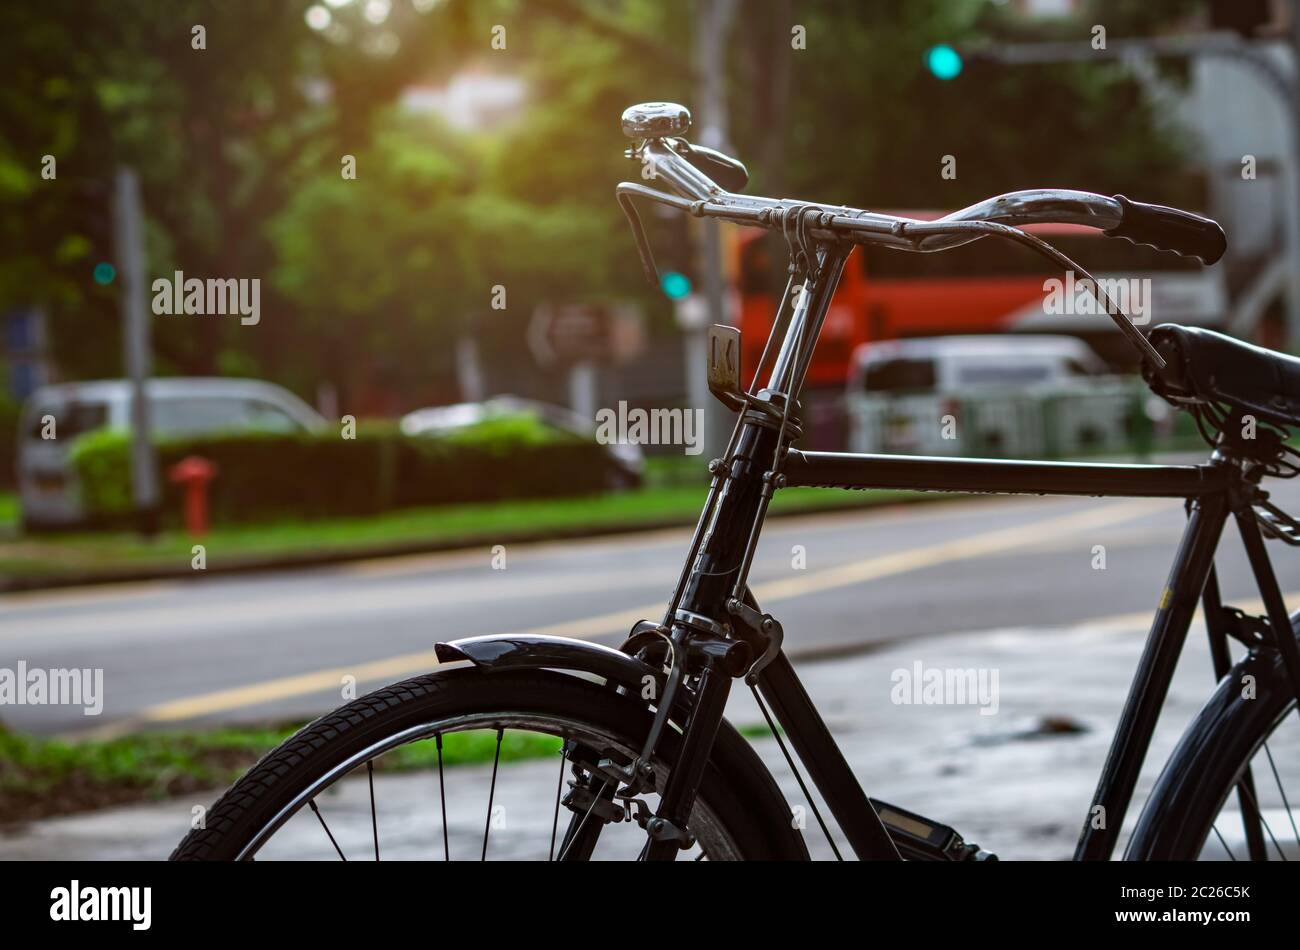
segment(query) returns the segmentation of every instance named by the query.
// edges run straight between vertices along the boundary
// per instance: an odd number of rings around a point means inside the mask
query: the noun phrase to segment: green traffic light
[[[940,44],[930,48],[926,53],[926,64],[931,73],[940,80],[948,80],[955,79],[963,70],[963,61],[960,53],[950,45]]]
[[[95,267],[93,273],[93,277],[96,283],[102,285],[107,285],[113,282],[116,275],[116,271],[112,264],[105,262],[100,262]]]
[[[690,294],[692,287],[690,279],[682,273],[674,271],[669,271],[661,275],[661,287],[667,297],[673,300],[681,300]]]

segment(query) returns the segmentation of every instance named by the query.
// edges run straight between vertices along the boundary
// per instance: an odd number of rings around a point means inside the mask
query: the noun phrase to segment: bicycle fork
[[[715,738],[722,721],[732,677],[720,669],[716,660],[710,660],[700,675],[696,702],[687,722],[680,755],[670,772],[657,814],[647,822],[648,843],[646,853],[646,860],[673,860],[679,850],[692,844],[687,828],[697,789],[703,776]]]

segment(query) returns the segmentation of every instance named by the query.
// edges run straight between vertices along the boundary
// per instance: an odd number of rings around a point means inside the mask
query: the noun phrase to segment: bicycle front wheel
[[[618,797],[599,769],[602,761],[624,766],[639,752],[651,718],[645,707],[603,686],[572,676],[542,671],[485,674],[475,669],[454,669],[419,676],[373,692],[308,725],[270,753],[222,795],[203,820],[175,849],[172,860],[315,859],[550,860],[637,859],[647,839],[635,818],[643,809]],[[682,856],[687,859],[733,860],[807,858],[797,833],[791,833],[788,807],[773,811],[771,777],[731,758],[720,762],[715,747],[688,828],[697,843]],[[639,797],[652,814],[681,737],[671,728],[665,732],[654,767],[657,789]]]

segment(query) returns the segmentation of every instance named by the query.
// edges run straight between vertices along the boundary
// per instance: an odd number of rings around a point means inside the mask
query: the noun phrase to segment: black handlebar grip
[[[1226,251],[1226,238],[1222,227],[1211,219],[1169,207],[1132,201],[1121,194],[1113,197],[1121,205],[1122,217],[1119,224],[1103,233],[1107,236],[1127,239],[1134,243],[1174,252],[1187,257],[1195,257],[1208,266],[1217,262]]]

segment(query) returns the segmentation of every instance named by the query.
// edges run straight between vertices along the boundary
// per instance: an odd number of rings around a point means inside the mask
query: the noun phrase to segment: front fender
[[[600,676],[608,681],[640,692],[647,676],[654,678],[660,687],[666,679],[662,671],[616,649],[586,641],[562,637],[527,634],[473,636],[435,645],[435,652],[440,662],[468,661],[488,672],[541,668],[586,672]]]
[[[525,669],[546,669],[588,673],[603,677],[608,683],[627,688],[630,700],[639,701],[647,675],[655,678],[659,696],[666,678],[662,671],[611,647],[575,639],[531,634],[510,634],[473,637],[436,644],[435,651],[440,662],[468,661],[486,673]],[[750,745],[725,718],[721,723],[709,757],[718,770],[745,793],[742,799],[748,802],[774,845],[774,854],[789,859],[808,860],[806,844],[791,819],[792,810],[768,769]],[[672,719],[680,726],[694,694],[682,683]]]

